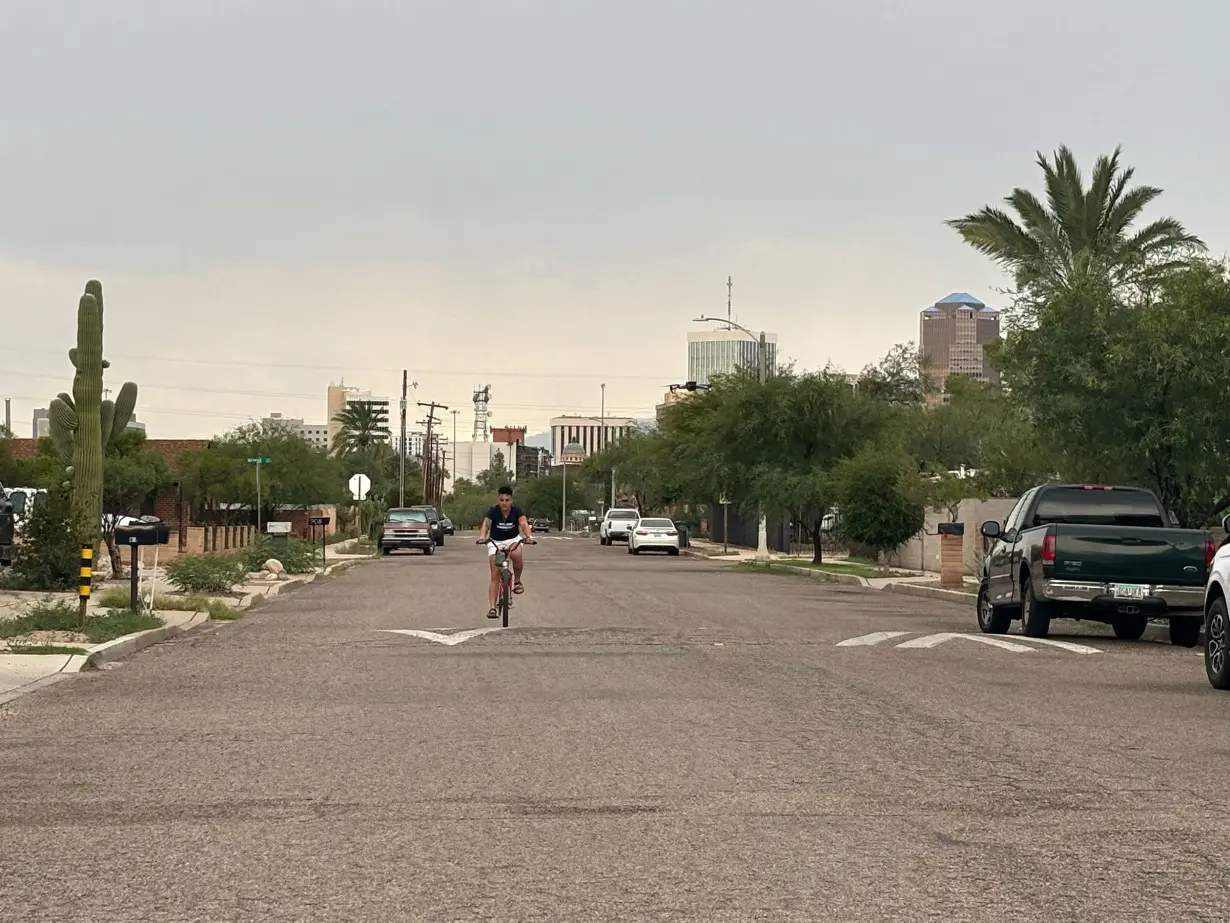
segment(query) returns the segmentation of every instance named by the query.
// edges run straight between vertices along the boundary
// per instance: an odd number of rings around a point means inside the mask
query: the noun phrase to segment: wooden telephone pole
[[[422,455],[422,483],[424,503],[433,503],[431,496],[433,492],[435,460],[432,448],[433,438],[433,429],[436,422],[435,410],[448,410],[449,408],[445,405],[433,401],[429,403],[418,402],[418,406],[430,409],[426,421],[426,431]]]

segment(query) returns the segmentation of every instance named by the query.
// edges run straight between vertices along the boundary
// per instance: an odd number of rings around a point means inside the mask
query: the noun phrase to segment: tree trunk
[[[822,534],[820,525],[818,524],[810,530],[814,548],[813,564],[822,564]]]
[[[104,539],[108,552],[109,558],[111,563],[112,577],[118,579],[124,578],[123,562],[119,551],[116,545],[114,531],[107,531],[104,535]]]

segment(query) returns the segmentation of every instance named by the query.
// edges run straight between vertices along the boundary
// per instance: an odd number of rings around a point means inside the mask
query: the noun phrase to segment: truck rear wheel
[[[1049,632],[1051,617],[1051,608],[1049,602],[1037,599],[1032,588],[1032,582],[1027,576],[1022,583],[1022,631],[1025,636],[1036,638],[1045,638]]]
[[[1148,626],[1148,617],[1144,615],[1118,615],[1112,625],[1115,635],[1119,638],[1125,640],[1139,640],[1145,632]]]
[[[1189,648],[1196,647],[1199,641],[1202,624],[1202,619],[1191,616],[1172,616],[1169,620],[1169,628],[1170,640],[1173,645]]]

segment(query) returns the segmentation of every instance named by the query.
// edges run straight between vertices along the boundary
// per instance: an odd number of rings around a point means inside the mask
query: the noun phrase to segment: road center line
[[[503,630],[503,626],[491,626],[459,632],[452,634],[444,634],[423,630],[402,629],[398,630],[379,630],[385,633],[396,633],[431,641],[449,646],[453,646],[476,637],[495,631]]]
[[[836,646],[868,646],[877,644],[884,641],[910,634],[908,631],[881,631],[854,638],[849,639],[838,642]]]
[[[961,633],[941,633],[913,639],[902,643],[896,647],[914,649],[933,648],[944,642],[954,639],[963,639],[982,643],[1015,652],[1035,652],[1034,648],[995,637]]]

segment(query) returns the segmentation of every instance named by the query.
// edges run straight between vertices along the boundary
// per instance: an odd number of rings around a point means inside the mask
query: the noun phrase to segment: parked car
[[[532,520],[531,525],[532,531],[536,533],[549,533],[551,529],[551,520],[543,518],[539,518]]]
[[[432,533],[438,546],[443,546],[445,533],[442,523],[443,518],[436,507],[433,505],[416,505],[408,508],[423,511],[426,515],[430,524]]]
[[[628,553],[635,555],[643,551],[664,551],[673,556],[680,554],[680,536],[679,531],[672,520],[665,518],[641,518],[635,522],[628,538]]]
[[[443,534],[448,535],[455,535],[455,528],[451,519],[445,515],[440,520],[440,524]]]
[[[639,511],[634,508],[613,508],[607,511],[599,527],[599,533],[600,543],[606,547],[617,541],[627,541],[633,525],[640,517]]]
[[[1205,592],[1204,619],[1204,660],[1207,678],[1214,689],[1230,690],[1230,651],[1227,646],[1230,636],[1230,607],[1227,600],[1230,589],[1230,514],[1222,520],[1222,526],[1229,536],[1216,551],[1210,569],[1209,577]]]
[[[985,556],[977,604],[978,625],[984,633],[1005,634],[1015,619],[1020,619],[1025,636],[1045,638],[1054,619],[1090,620],[1110,624],[1119,638],[1135,640],[1143,635],[1151,617],[1168,619],[1171,643],[1187,648],[1198,644],[1205,610],[1206,582],[1216,552],[1211,534],[1206,530],[1177,528],[1154,492],[1139,487],[1070,484],[1034,486],[1021,497],[1004,523],[984,522],[980,532],[992,542]]]
[[[382,554],[389,555],[393,550],[418,548],[428,555],[434,554],[436,543],[428,516],[422,507],[410,507],[408,508],[391,508],[387,512],[380,536],[377,540],[377,547]]]

